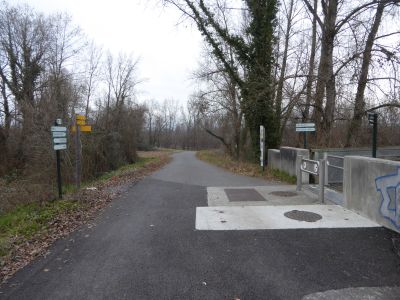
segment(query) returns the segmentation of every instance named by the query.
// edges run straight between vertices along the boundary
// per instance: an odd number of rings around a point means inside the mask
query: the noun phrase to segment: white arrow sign
[[[315,123],[298,123],[297,125],[296,123],[296,128],[303,127],[315,127]]]
[[[65,132],[52,132],[52,136],[53,138],[66,137],[67,133]]]
[[[51,129],[52,132],[66,132],[67,130],[67,128],[66,127],[56,126],[52,126]]]
[[[67,145],[65,144],[56,144],[53,146],[54,150],[63,150],[67,149]]]
[[[300,127],[302,128],[296,128],[296,132],[312,132],[317,130],[314,128]]]
[[[67,142],[67,138],[54,138],[53,140],[54,144],[66,144]]]

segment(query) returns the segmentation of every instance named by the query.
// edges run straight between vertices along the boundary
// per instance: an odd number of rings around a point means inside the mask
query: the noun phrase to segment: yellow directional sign
[[[79,128],[80,128],[80,132],[91,132],[92,130],[92,126],[90,125],[80,125]],[[71,126],[71,130],[72,132],[76,132],[76,128],[75,126]]]
[[[82,125],[84,126],[80,126],[81,133],[82,132],[90,132],[92,131],[92,127],[89,125]]]
[[[86,121],[85,120],[81,120],[77,119],[76,122],[77,125],[86,125]]]
[[[76,115],[76,120],[81,120],[85,121],[86,119],[86,117],[82,115]]]

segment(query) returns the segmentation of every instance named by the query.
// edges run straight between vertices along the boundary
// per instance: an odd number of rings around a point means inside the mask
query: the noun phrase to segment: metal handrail
[[[298,155],[297,158],[296,163],[297,185],[297,190],[301,192],[302,184],[302,174],[303,172],[319,176],[319,198],[322,204],[323,202],[324,204],[324,193],[325,171],[325,160],[321,160],[317,161],[308,159],[304,159],[301,155]],[[302,168],[303,161],[304,162],[309,162],[318,165],[317,172],[310,171]]]
[[[319,164],[319,161],[308,159],[302,158],[302,161],[313,163]]]
[[[338,169],[343,170],[345,169],[342,167],[330,164],[328,160],[327,162],[327,166]]]
[[[344,160],[344,157],[342,156],[328,155],[326,156],[329,157],[330,157]]]

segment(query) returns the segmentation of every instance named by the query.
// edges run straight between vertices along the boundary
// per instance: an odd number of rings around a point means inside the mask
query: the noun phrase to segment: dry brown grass
[[[204,150],[202,151],[198,151],[196,154],[197,157],[202,160],[223,168],[228,170],[234,173],[247,176],[256,177],[262,178],[269,181],[277,181],[277,179],[272,176],[266,169],[263,173],[260,166],[254,163],[243,161],[238,161],[225,154],[220,151],[212,150]]]
[[[242,175],[247,176],[262,178],[268,181],[273,182],[283,182],[291,184],[296,184],[296,178],[278,170],[274,170],[266,169],[263,172],[261,167],[258,164],[246,161],[239,161],[235,160],[228,155],[220,151],[216,150],[202,150],[204,151],[199,151],[195,154],[199,159],[228,170],[234,173]]]
[[[161,157],[167,154],[170,154],[175,152],[178,150],[168,149],[159,149],[161,150],[149,151],[137,151],[138,156],[142,158],[150,158]]]

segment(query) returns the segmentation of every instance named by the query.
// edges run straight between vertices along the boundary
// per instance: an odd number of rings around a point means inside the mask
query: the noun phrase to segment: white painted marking
[[[319,228],[352,228],[375,227],[381,227],[376,223],[371,221],[351,211],[347,210],[340,206],[334,205],[283,205],[279,206],[228,206],[196,207],[196,230],[248,230],[271,229],[296,229]],[[285,217],[283,213],[295,210],[314,212],[321,215],[322,219],[315,222],[298,221]]]

